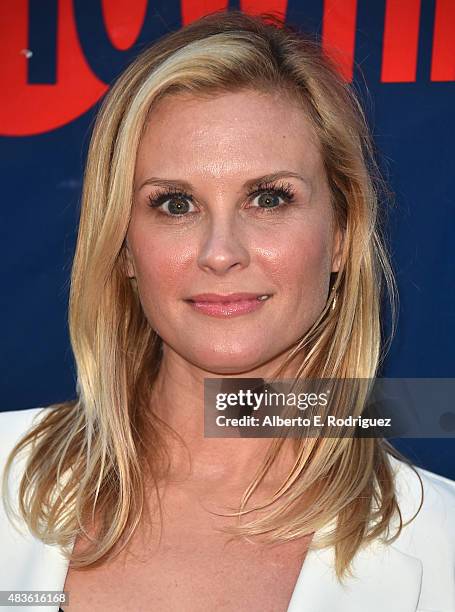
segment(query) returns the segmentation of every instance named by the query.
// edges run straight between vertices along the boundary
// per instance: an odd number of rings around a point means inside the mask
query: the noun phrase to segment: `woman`
[[[78,400],[56,406],[1,415],[5,484],[11,467],[21,485],[4,494],[6,514],[2,515],[1,590],[50,589],[71,594],[66,610],[216,610],[361,611],[455,610],[454,528],[447,518],[455,509],[455,483],[409,465],[381,438],[204,438],[204,378],[375,378],[385,347],[381,342],[379,308],[382,286],[393,297],[393,278],[380,235],[377,177],[366,124],[356,98],[315,44],[299,34],[269,21],[232,12],[212,15],[162,39],[141,54],[109,91],[96,121],[87,162],[79,233],[71,281],[70,329],[78,376]],[[32,531],[21,537],[11,527],[16,496],[20,521]]]

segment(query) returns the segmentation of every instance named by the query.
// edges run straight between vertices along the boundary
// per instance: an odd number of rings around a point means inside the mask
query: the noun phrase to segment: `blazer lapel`
[[[3,506],[0,502],[0,540],[2,553],[0,557],[0,590],[35,590],[62,591],[64,585],[69,565],[59,546],[45,544],[31,533],[24,522],[20,522],[17,530],[11,523],[4,510]],[[13,512],[20,517],[19,512],[17,495],[21,475],[24,473],[26,456],[22,454],[13,464],[8,484],[12,496],[11,503]],[[58,605],[51,607],[44,606],[43,610],[58,609]]]
[[[337,580],[334,570],[334,548],[309,551],[304,562],[288,607],[288,612],[323,612],[335,610],[339,612],[385,612],[416,612],[420,593],[422,576],[422,564],[418,559],[401,552],[392,545],[385,545],[377,541],[359,551],[354,560],[352,566],[353,577],[347,578],[342,585]]]
[[[59,547],[44,544],[29,532],[17,533],[12,526],[8,525],[5,529],[0,529],[0,538],[2,546],[2,555],[0,559],[0,589],[7,590],[62,590],[65,581],[69,563],[64,557]],[[0,521],[4,518],[0,516]]]

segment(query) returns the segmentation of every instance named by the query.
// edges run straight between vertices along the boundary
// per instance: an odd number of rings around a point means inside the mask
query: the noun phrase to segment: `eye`
[[[294,200],[295,194],[293,187],[289,183],[277,185],[267,184],[259,185],[254,191],[249,193],[249,197],[256,201],[258,205],[251,208],[259,208],[261,212],[273,212],[288,205]]]
[[[148,195],[149,206],[155,210],[160,214],[174,220],[179,220],[185,217],[191,217],[195,212],[195,208],[193,196],[177,188],[169,187],[153,195]],[[281,183],[277,185],[272,183],[262,183],[257,185],[255,189],[247,194],[248,198],[258,204],[248,207],[253,209],[260,214],[278,212],[288,205],[292,203],[295,197],[295,193],[291,184],[287,183]]]
[[[194,206],[191,195],[179,190],[170,188],[155,195],[149,195],[149,206],[157,210],[162,214],[171,217],[179,217],[186,216],[190,213],[195,212],[190,208]]]
[[[275,191],[271,190],[269,191],[265,191],[254,197],[253,201],[258,202],[256,207],[266,209],[273,209],[278,207],[282,205],[283,197]]]

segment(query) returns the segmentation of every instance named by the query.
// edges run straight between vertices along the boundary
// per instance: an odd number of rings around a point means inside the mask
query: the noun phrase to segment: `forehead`
[[[182,171],[197,174],[219,176],[225,175],[234,176],[238,174],[284,169],[314,173],[320,171],[322,163],[319,141],[309,118],[297,100],[282,92],[242,91],[201,96],[180,93],[165,96],[151,109],[138,152],[136,168],[136,175],[139,179],[147,172],[181,175]]]

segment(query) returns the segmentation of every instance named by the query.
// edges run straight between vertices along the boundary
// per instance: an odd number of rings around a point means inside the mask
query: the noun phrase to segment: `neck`
[[[240,374],[218,375],[205,371],[190,364],[174,352],[169,350],[164,350],[159,374],[154,386],[151,401],[151,410],[181,437],[183,444],[172,436],[166,437],[170,456],[172,460],[170,478],[203,485],[214,490],[218,486],[235,490],[244,488],[250,483],[267,452],[271,444],[278,442],[268,438],[210,438],[204,437],[204,378],[268,378],[276,368],[276,364],[270,364],[249,372]],[[281,483],[293,464],[294,457],[292,440],[286,440],[278,457],[264,477],[264,485],[271,486]],[[291,377],[288,369],[284,377]]]

